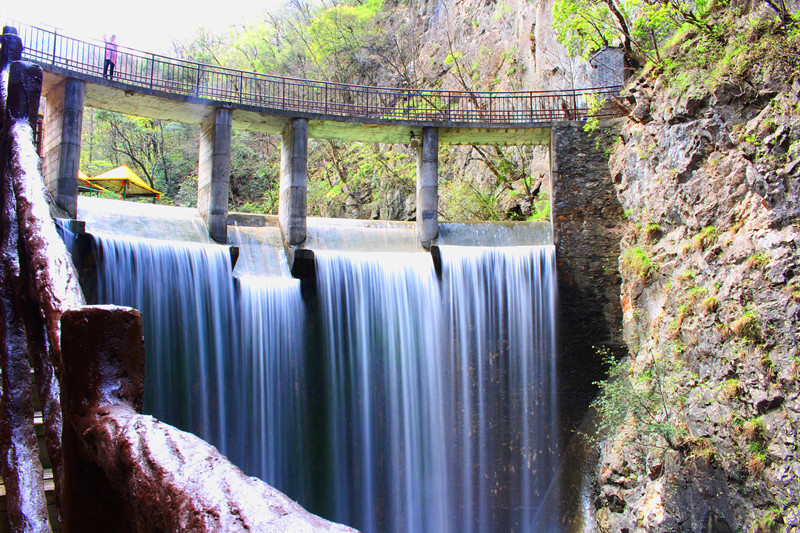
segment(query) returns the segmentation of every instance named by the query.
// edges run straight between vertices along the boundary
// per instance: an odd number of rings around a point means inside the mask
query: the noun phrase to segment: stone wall
[[[615,352],[622,348],[621,324],[622,318],[619,299],[620,279],[617,269],[623,212],[615,193],[608,167],[606,151],[613,137],[613,128],[608,125],[591,133],[584,132],[581,124],[566,124],[553,129],[551,145],[552,210],[557,259],[559,298],[559,350],[561,409],[568,427],[576,426],[594,395],[593,382],[602,378],[602,362],[594,347],[607,346]]]

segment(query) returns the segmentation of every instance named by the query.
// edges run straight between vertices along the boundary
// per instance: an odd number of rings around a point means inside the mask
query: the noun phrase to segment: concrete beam
[[[45,112],[42,174],[47,187],[59,206],[73,218],[77,216],[78,177],[80,163],[80,155],[85,89],[84,82],[71,78],[66,78],[61,83],[51,86],[44,95],[46,101]]]
[[[207,224],[210,236],[215,240],[222,243],[227,243],[227,224],[230,170],[231,144],[231,109],[217,108],[213,114],[203,124],[201,128],[199,157],[198,188],[198,211]]]
[[[279,212],[279,221],[284,239],[289,246],[296,246],[305,242],[307,235],[307,161],[308,139],[308,123],[306,119],[299,118],[291,121],[283,132],[283,137],[281,153],[281,170]]]
[[[375,142],[408,144],[411,131],[420,139],[423,127],[437,127],[439,131],[439,144],[447,145],[547,145],[550,141],[550,122],[538,122],[509,126],[469,123],[404,120],[338,118],[322,113],[310,113],[216,101],[190,95],[172,94],[165,89],[141,87],[132,88],[120,82],[102,79],[87,75],[74,75],[85,83],[85,105],[94,108],[157,119],[202,125],[214,109],[225,106],[232,108],[232,128],[279,135],[291,120],[300,117],[308,120],[308,137],[353,142]],[[43,83],[45,93],[71,75],[68,71],[49,65],[42,65],[45,69]]]
[[[426,249],[430,248],[431,242],[438,236],[438,129],[427,127],[422,129],[422,137],[417,156],[417,193],[416,197],[417,229],[421,243]]]

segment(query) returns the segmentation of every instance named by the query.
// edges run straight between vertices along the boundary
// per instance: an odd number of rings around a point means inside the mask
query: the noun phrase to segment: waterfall
[[[493,248],[445,246],[441,249],[442,273],[441,290],[431,260],[424,254],[317,253],[317,280],[327,368],[328,444],[330,517],[369,532],[504,532],[557,531],[558,508],[547,497],[557,502],[557,418],[555,398],[555,255],[553,246]]]
[[[299,283],[274,264],[273,251],[260,248],[266,242],[249,230],[232,233],[244,259],[234,272],[227,246],[96,235],[99,302],[133,306],[143,312],[146,346],[145,412],[209,440],[248,474],[259,476],[315,512],[368,532],[438,533],[559,532],[557,465],[559,443],[555,394],[555,254],[553,245],[496,247],[440,246],[441,270],[437,273],[430,253],[315,251],[317,280],[308,280],[305,304]]]
[[[489,248],[442,246],[441,250],[442,266],[442,288],[445,305],[446,328],[450,333],[450,366],[449,400],[453,403],[454,439],[450,466],[457,509],[451,513],[460,532],[517,531],[522,532],[557,531],[556,522],[558,518],[556,475],[558,455],[555,360],[555,252],[552,246]]]
[[[326,360],[326,379],[328,418],[327,434],[329,479],[328,495],[332,500],[331,518],[370,532],[447,532],[446,425],[442,345],[438,329],[441,323],[440,292],[430,255],[422,253],[348,253],[320,252],[316,257],[318,290]]]
[[[224,455],[228,452],[226,411],[232,409],[225,395],[226,385],[234,386],[229,363],[233,355],[233,314],[234,308],[231,261],[226,248],[218,246],[121,237],[95,236],[101,259],[98,269],[98,302],[130,306],[142,311],[145,340],[145,411],[168,423],[194,433],[216,445]]]
[[[287,277],[270,277],[247,274],[234,279],[228,247],[213,245],[112,236],[94,236],[98,255],[98,302],[132,306],[142,311],[145,337],[146,367],[144,411],[181,429],[193,432],[212,443],[248,474],[258,476],[295,498],[301,498],[306,488],[308,458],[303,444],[306,432],[303,422],[304,371],[302,366],[304,309],[298,281]]]

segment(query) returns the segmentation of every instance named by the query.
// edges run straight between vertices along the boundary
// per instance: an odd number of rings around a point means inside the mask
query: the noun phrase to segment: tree
[[[177,194],[184,179],[191,174],[196,175],[198,128],[184,124],[167,122],[105,111],[93,110],[85,114],[84,144],[87,148],[81,153],[81,167],[91,175],[96,175],[122,164],[127,164],[147,181],[150,186],[163,192],[167,200]]]
[[[706,33],[715,35],[716,29],[709,16],[711,3],[706,0],[557,0],[553,8],[554,26],[559,41],[566,47],[570,54],[586,58],[601,48],[611,45],[620,45],[625,53],[628,73],[640,68],[647,62],[661,62],[659,46],[683,24],[689,24]]]

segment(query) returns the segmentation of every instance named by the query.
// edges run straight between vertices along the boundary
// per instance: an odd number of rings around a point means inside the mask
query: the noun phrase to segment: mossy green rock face
[[[648,108],[648,115],[633,114],[621,130],[621,140],[608,164],[630,227],[622,242],[621,269],[624,334],[630,353],[630,379],[633,386],[645,389],[668,384],[663,407],[680,439],[670,444],[646,424],[645,415],[632,416],[603,442],[597,471],[596,520],[600,531],[796,531],[800,526],[800,456],[796,445],[800,419],[800,250],[800,179],[800,121],[797,71],[758,68],[710,89],[697,85],[677,92],[665,75],[643,74],[631,87],[632,108]],[[633,266],[633,259],[645,257],[655,266],[645,278]],[[670,362],[663,375],[654,380],[651,370],[655,361]],[[781,32],[777,24],[770,23],[768,32]],[[786,39],[786,46],[797,48],[797,40]],[[660,232],[648,231],[655,223]]]

